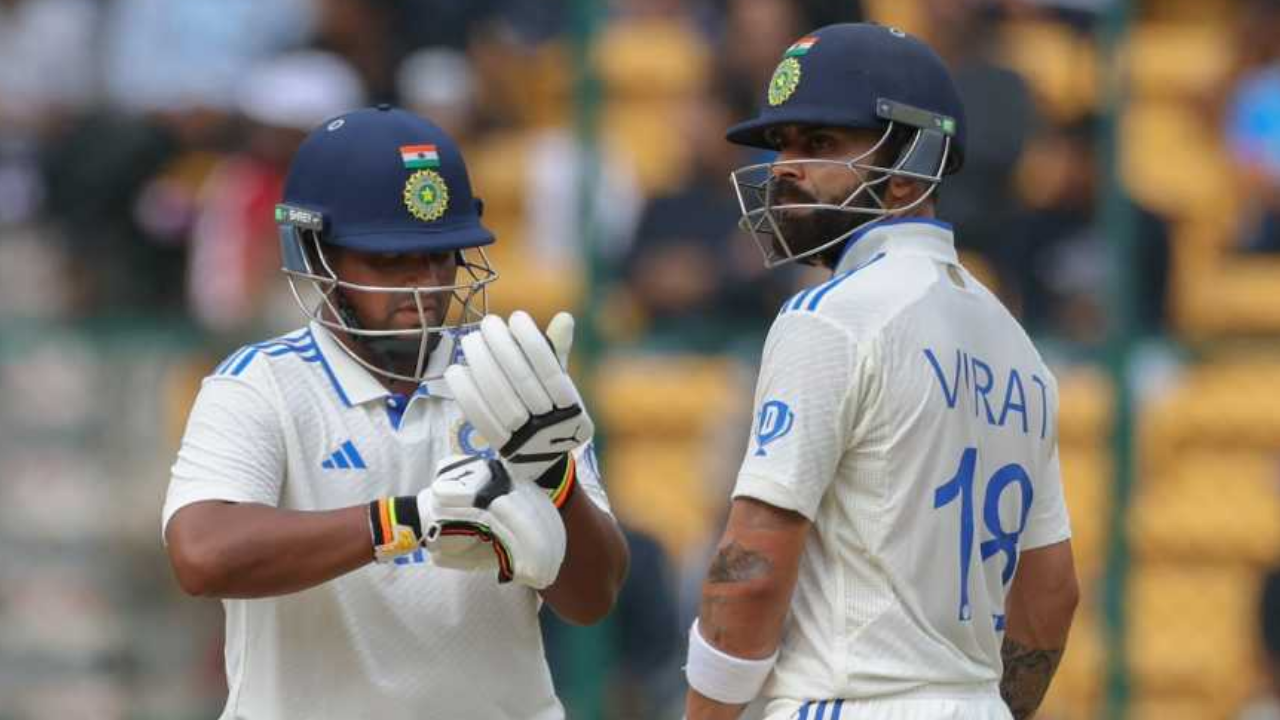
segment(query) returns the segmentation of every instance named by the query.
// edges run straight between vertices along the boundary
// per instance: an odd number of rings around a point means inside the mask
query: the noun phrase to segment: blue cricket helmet
[[[430,252],[454,250],[493,244],[494,236],[480,221],[480,203],[473,195],[467,170],[457,143],[434,123],[404,110],[382,105],[347,113],[313,130],[300,146],[292,162],[283,195],[283,204],[316,212],[323,216],[322,241],[351,249],[380,252]]]
[[[302,143],[292,160],[281,203],[275,208],[284,273],[305,316],[336,333],[345,352],[368,369],[389,379],[422,382],[439,369],[427,363],[441,337],[474,329],[487,312],[487,286],[498,278],[483,250],[495,237],[481,222],[481,202],[473,196],[468,173],[456,142],[431,121],[387,104],[343,114],[314,129]],[[325,248],[392,254],[453,253],[457,271],[451,284],[384,287],[356,283],[339,276]],[[418,322],[414,327],[395,329],[362,326],[349,296],[356,293],[392,294],[418,310]],[[346,341],[362,344],[366,352],[356,352]]]
[[[787,123],[881,130],[893,122],[926,131],[919,151],[928,150],[931,157],[943,136],[951,139],[945,173],[957,172],[963,161],[966,125],[962,103],[949,72],[941,58],[924,42],[895,28],[871,23],[845,23],[826,26],[800,39],[787,51],[767,90],[758,116],[729,128],[726,137],[730,142],[762,148],[770,148],[765,133],[769,128]],[[921,157],[911,164],[914,170],[926,170],[927,158]]]
[[[768,84],[758,116],[729,128],[725,137],[733,143],[775,150],[770,130],[788,125],[847,128],[879,132],[879,139],[871,148],[852,158],[798,158],[756,163],[730,173],[742,214],[741,224],[760,248],[767,268],[795,261],[816,264],[835,263],[837,250],[861,227],[910,212],[934,194],[944,175],[958,171],[963,163],[966,124],[961,100],[944,62],[926,44],[895,28],[869,23],[828,25],[796,41],[784,54]],[[845,167],[852,185],[838,196],[797,202],[784,200],[779,174],[805,164]],[[894,177],[920,182],[928,188],[908,205],[890,206],[880,194]]]

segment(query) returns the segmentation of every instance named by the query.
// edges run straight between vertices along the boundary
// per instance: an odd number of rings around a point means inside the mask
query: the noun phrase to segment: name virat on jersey
[[[1048,396],[1045,380],[1035,373],[1010,366],[1006,369],[1000,362],[990,363],[961,348],[938,351],[932,348],[924,348],[921,355],[922,361],[939,384],[948,409],[971,413],[995,427],[1013,427],[1024,434],[1037,433],[1040,439],[1046,438],[1049,418]],[[1031,392],[1027,392],[1027,383],[1033,386]]]

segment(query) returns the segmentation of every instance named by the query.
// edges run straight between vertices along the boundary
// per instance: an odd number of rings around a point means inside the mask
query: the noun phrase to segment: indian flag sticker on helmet
[[[783,57],[795,57],[802,56],[808,53],[811,48],[818,42],[819,38],[815,36],[807,36],[797,41],[790,46],[785,53]]]
[[[435,170],[425,169],[413,173],[406,182],[403,193],[404,203],[411,214],[423,222],[431,222],[440,218],[448,207],[449,196],[447,186],[443,178]]]
[[[439,157],[435,145],[427,144],[425,145],[409,145],[400,147],[404,168],[415,170],[439,167]]]
[[[778,106],[791,97],[800,82],[801,76],[801,64],[795,57],[787,57],[777,66],[769,84],[767,98],[770,106]]]

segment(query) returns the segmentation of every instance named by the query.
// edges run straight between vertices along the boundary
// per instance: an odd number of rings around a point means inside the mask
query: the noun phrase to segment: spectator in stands
[[[307,40],[314,21],[313,0],[186,0],[177,3],[166,0],[117,0],[103,5],[107,16],[101,42],[105,50],[105,84],[109,99],[116,108],[131,112],[172,111],[197,107],[229,109],[233,105],[236,86],[251,66],[274,53]]]
[[[752,348],[760,339],[758,335],[790,290],[793,275],[764,273],[756,247],[741,237],[737,224],[738,202],[728,179],[730,171],[745,163],[743,150],[723,141],[722,130],[733,116],[725,101],[709,95],[690,108],[684,126],[673,135],[691,139],[693,170],[686,185],[652,199],[646,206],[621,272],[631,299],[646,324],[643,343],[657,348],[715,352],[730,350],[740,343]]]
[[[430,47],[415,51],[402,60],[396,72],[396,89],[402,106],[424,117],[429,117],[450,136],[455,138],[466,150],[475,128],[474,112],[477,98],[476,73],[465,52],[448,48]]]
[[[1280,0],[1254,0],[1246,14],[1250,31],[1244,35],[1242,58],[1253,65],[1240,79],[1228,102],[1227,135],[1230,148],[1243,176],[1243,187],[1247,211],[1242,247],[1247,251],[1280,253],[1280,42]]]
[[[999,28],[997,14],[987,5],[968,0],[930,0],[924,5],[936,48],[949,65],[970,121],[964,168],[950,180],[939,198],[939,215],[954,225],[959,249],[978,253],[996,272],[996,290],[1006,297],[1022,272],[1017,260],[1017,246],[1010,241],[1027,214],[1014,185],[1014,174],[1027,141],[1040,122],[1029,87],[1022,77],[1001,63],[995,52]]]
[[[321,51],[301,51],[274,57],[247,72],[236,95],[238,111],[248,125],[242,149],[218,161],[199,191],[200,204],[190,239],[187,280],[188,307],[194,318],[210,331],[221,333],[248,331],[253,324],[265,324],[272,330],[294,325],[296,308],[276,279],[281,264],[272,210],[281,195],[291,157],[308,132],[328,119],[364,105],[364,88],[355,70],[339,56]],[[282,302],[270,303],[265,300],[273,293],[281,296]]]
[[[1098,208],[1099,168],[1096,156],[1097,122],[1088,116],[1070,125],[1052,128],[1036,140],[1029,161],[1030,188],[1026,191],[1033,206],[1023,230],[1023,238],[1012,241],[1017,253],[1012,266],[1020,269],[1015,278],[1024,321],[1032,333],[1045,333],[1086,345],[1095,345],[1103,339],[1107,294],[1108,252]],[[1141,333],[1158,333],[1165,329],[1169,270],[1169,234],[1165,220],[1141,206],[1135,206],[1132,228],[1136,245],[1134,270],[1139,284],[1137,320]]]

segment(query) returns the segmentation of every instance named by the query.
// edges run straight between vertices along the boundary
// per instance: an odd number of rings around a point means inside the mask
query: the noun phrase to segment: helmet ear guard
[[[953,170],[955,158],[951,151],[951,143],[956,131],[956,122],[954,118],[898,102],[881,98],[876,101],[876,115],[887,122],[915,128],[916,132],[910,144],[905,148],[893,167],[899,174],[939,183],[943,175]]]
[[[275,215],[281,249],[281,258],[285,270],[298,273],[311,274],[313,269],[308,259],[304,244],[305,232],[323,233],[324,219],[321,213],[296,206],[282,203],[276,206]]]

